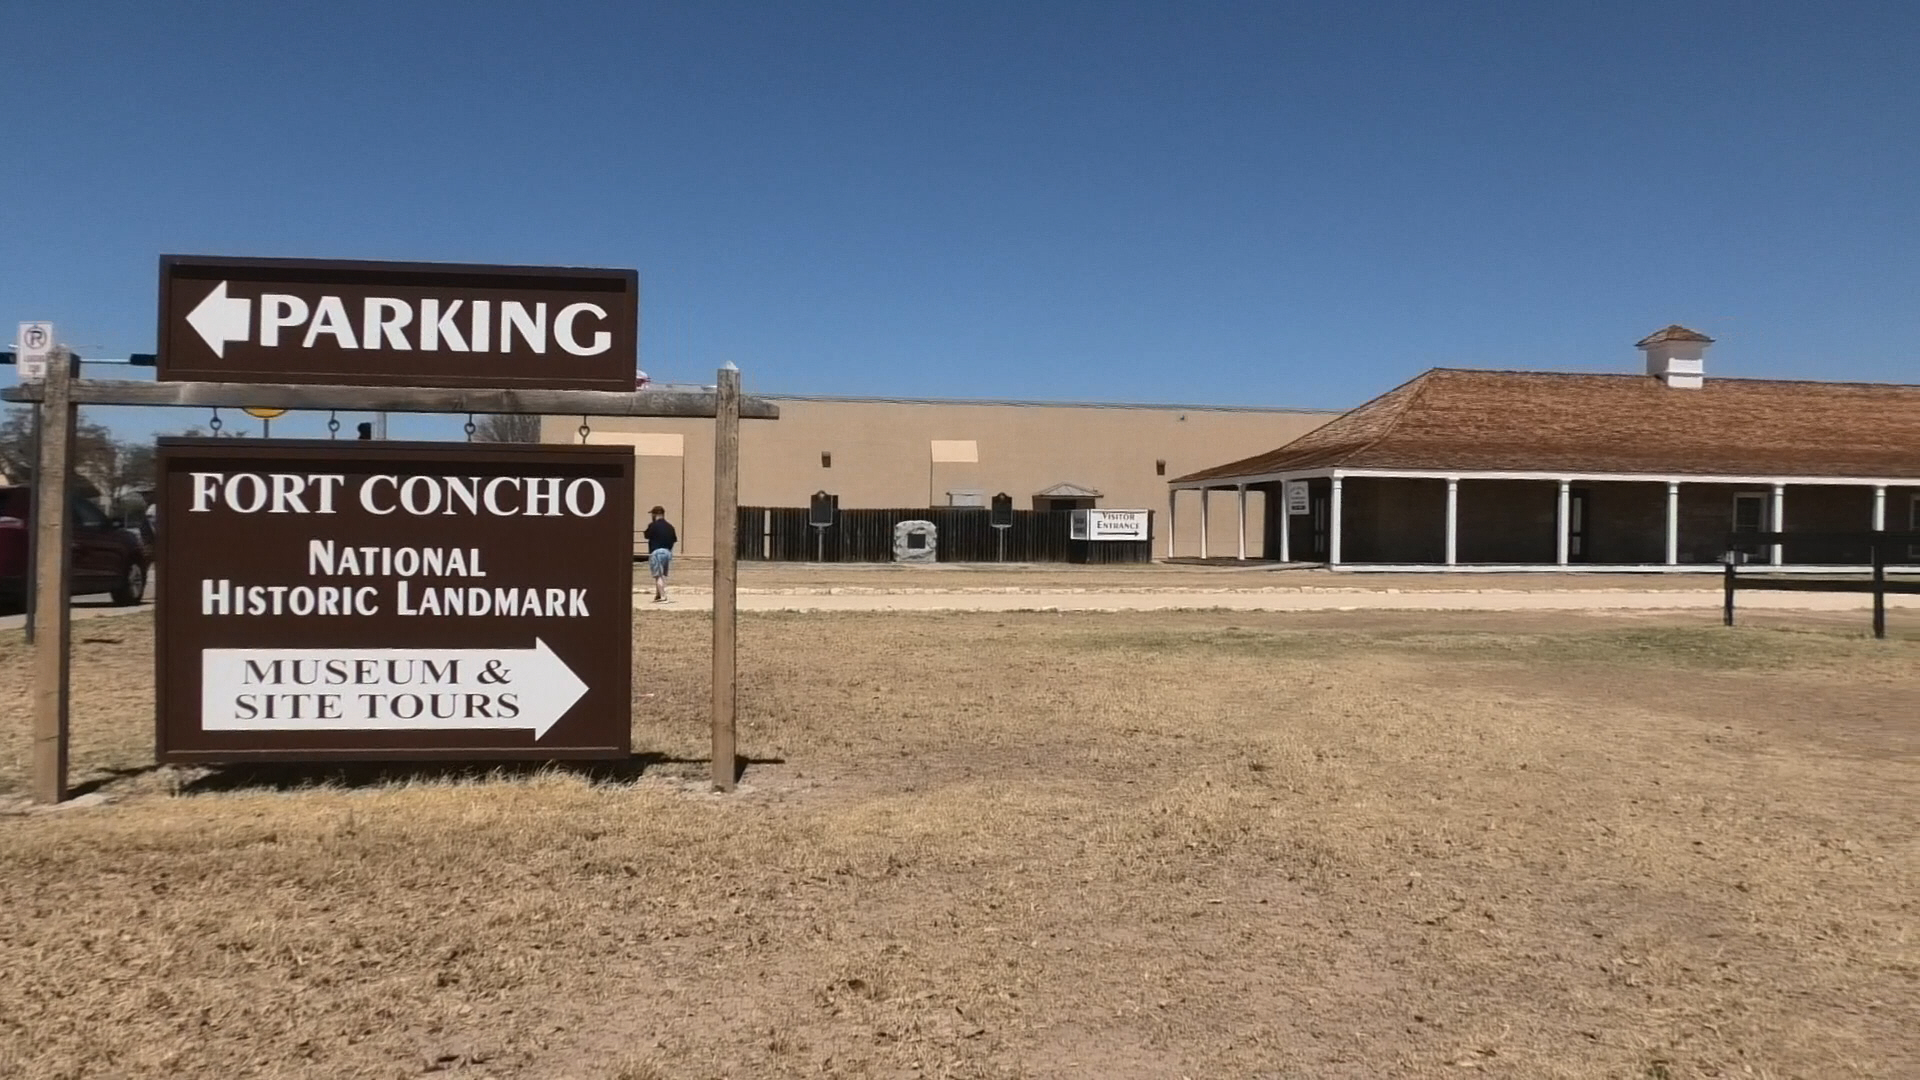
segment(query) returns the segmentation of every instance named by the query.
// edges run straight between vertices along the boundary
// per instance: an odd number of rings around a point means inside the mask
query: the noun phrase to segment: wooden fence
[[[1888,580],[1885,573],[1889,558],[1911,562],[1920,543],[1920,532],[1879,532],[1855,533],[1744,532],[1731,534],[1724,558],[1724,625],[1734,626],[1736,593],[1741,590],[1853,592],[1872,593],[1872,618],[1874,637],[1886,638],[1886,594],[1920,594],[1920,580]],[[1866,552],[1868,577],[1824,575],[1756,575],[1772,568],[1770,563],[1749,562],[1776,544],[1786,551]]]
[[[755,561],[851,563],[884,563],[893,561],[894,529],[901,521],[929,521],[937,528],[936,560],[957,563],[1038,562],[1093,564],[1150,563],[1152,541],[1077,541],[1070,538],[1071,511],[1013,511],[1010,528],[992,528],[988,509],[967,507],[868,509],[841,509],[833,525],[820,530],[810,526],[808,507],[744,507],[739,510],[738,558]]]

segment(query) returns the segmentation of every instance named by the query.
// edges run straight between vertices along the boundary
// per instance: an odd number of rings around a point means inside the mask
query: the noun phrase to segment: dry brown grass
[[[641,612],[635,746],[659,755],[637,780],[552,772],[465,781],[429,772],[303,788],[150,773],[147,617],[86,625],[76,684],[77,774],[120,798],[108,808],[0,820],[0,1076],[829,1077],[1907,1077],[1920,1075],[1920,948],[1916,944],[1920,642],[1875,643],[1835,632],[1533,616],[991,615],[769,615],[743,621],[744,748],[758,759],[736,797],[703,794],[704,619]],[[23,654],[15,633],[0,638],[0,717],[13,734],[24,726]],[[17,738],[0,761],[0,792],[20,784]]]

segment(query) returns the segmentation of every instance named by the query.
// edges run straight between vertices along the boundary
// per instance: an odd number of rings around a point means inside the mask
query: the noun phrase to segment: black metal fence
[[[1872,628],[1875,638],[1886,638],[1886,594],[1920,595],[1920,581],[1888,581],[1886,571],[1889,561],[1910,560],[1920,548],[1920,532],[1882,532],[1854,533],[1743,532],[1731,535],[1724,558],[1724,624],[1734,626],[1736,592],[1743,590],[1846,592],[1872,593]],[[1782,545],[1783,553],[1796,545],[1831,551],[1866,551],[1869,565],[1866,578],[1822,575],[1785,575],[1755,576],[1774,567],[1747,561],[1764,555],[1770,545]]]
[[[905,521],[930,521],[936,528],[936,559],[941,562],[1049,562],[1091,564],[1150,563],[1152,541],[1077,541],[1070,538],[1071,511],[1013,511],[1011,527],[993,529],[986,507],[956,507],[839,510],[835,524],[823,529],[810,528],[808,507],[742,507],[739,512],[737,557],[750,561],[877,563],[892,562],[895,527]]]

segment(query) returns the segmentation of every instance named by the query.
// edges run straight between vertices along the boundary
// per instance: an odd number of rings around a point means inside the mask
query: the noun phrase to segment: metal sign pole
[[[42,805],[63,802],[68,795],[69,669],[69,580],[70,566],[68,488],[76,410],[70,399],[71,362],[65,350],[55,349],[43,383],[42,429],[34,482],[33,530],[35,535],[34,598],[38,634],[33,655],[32,798]]]
[[[740,395],[740,372],[730,363],[719,371],[716,389],[714,521],[713,541],[712,760],[712,783],[719,791],[732,792],[736,783],[737,629],[737,551]]]
[[[27,645],[34,645],[36,638],[36,621],[37,575],[30,570],[26,578],[24,638]],[[32,452],[36,471],[40,459],[42,440],[42,406],[36,403],[32,407]],[[26,564],[29,569],[36,565],[35,554],[37,547],[35,540],[35,530],[29,528],[26,532]]]

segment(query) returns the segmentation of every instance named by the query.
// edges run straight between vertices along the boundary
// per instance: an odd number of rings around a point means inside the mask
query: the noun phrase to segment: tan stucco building
[[[1164,519],[1170,480],[1219,461],[1242,458],[1291,440],[1337,417],[1337,412],[1278,408],[762,395],[780,406],[780,420],[742,423],[740,505],[798,508],[819,490],[838,495],[842,509],[986,504],[996,493],[1007,492],[1020,509],[1153,509]],[[636,452],[636,508],[663,505],[680,531],[683,554],[706,556],[712,551],[713,431],[712,420],[594,418],[587,442],[632,445]],[[1237,515],[1220,514],[1210,520],[1214,553],[1238,550]],[[544,442],[579,442],[580,418],[555,416],[543,419]],[[1264,507],[1255,493],[1248,514],[1248,543],[1259,550]],[[1183,519],[1177,552],[1197,555],[1201,543],[1197,527]],[[1156,551],[1166,551],[1164,534],[1156,537]]]

